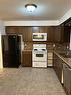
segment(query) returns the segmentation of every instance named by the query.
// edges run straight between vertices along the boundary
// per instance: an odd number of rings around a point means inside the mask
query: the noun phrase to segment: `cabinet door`
[[[13,34],[18,34],[19,31],[17,26],[7,26],[6,29],[6,33],[10,35]]]
[[[50,42],[54,42],[53,38],[54,36],[54,27],[50,27],[52,26],[48,27],[47,28],[47,41]]]
[[[48,52],[47,56],[48,54],[48,66],[53,66],[53,53],[52,52]]]
[[[53,37],[54,42],[60,42],[61,40],[61,33],[60,26],[57,26],[53,29],[55,29],[54,32],[54,37],[53,35],[54,39]]]
[[[40,27],[38,26],[33,26],[32,28],[32,32],[35,33],[39,33],[40,31]]]
[[[57,64],[58,62],[57,66],[58,70],[57,68],[58,75],[58,79],[59,77],[60,82],[62,82],[62,74],[63,66],[62,61],[58,56],[58,60]]]
[[[19,26],[19,34],[22,34],[23,38],[23,41],[32,41],[32,27],[27,26],[29,27],[26,26],[24,27],[25,26]]]
[[[66,90],[68,95],[71,95],[71,69],[66,65],[63,66],[64,76],[64,86]]]
[[[62,74],[63,66],[62,62],[64,62],[55,54],[53,54],[53,66],[56,73],[60,82],[62,82]]]
[[[32,51],[24,51],[22,54],[22,66],[25,67],[32,67]]]
[[[38,32],[43,33],[47,33],[47,27],[45,26],[40,26],[40,31]]]
[[[60,42],[63,43],[64,41],[64,24],[61,24],[60,27],[61,34],[61,38]]]
[[[70,41],[70,28],[71,30],[70,26],[64,26],[64,42],[68,43],[67,42],[69,43]]]
[[[56,54],[53,53],[53,67],[56,72],[57,70],[56,71],[57,68],[57,58]]]

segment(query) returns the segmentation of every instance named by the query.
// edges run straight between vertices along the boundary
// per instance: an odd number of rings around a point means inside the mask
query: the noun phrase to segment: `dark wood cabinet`
[[[56,42],[61,43],[65,43],[66,41],[66,43],[70,41],[70,37],[71,25],[71,18],[69,19],[61,24],[62,25],[56,26],[6,26],[5,30],[6,28],[6,33],[9,34],[19,34],[23,35],[23,41],[30,41],[28,42],[32,41],[32,33],[34,32],[39,33],[37,32],[42,33],[47,33],[47,42],[58,43]]]
[[[22,54],[22,66],[25,67],[32,67],[32,51],[23,51]]]
[[[61,27],[60,26],[56,26],[53,33],[53,37],[55,44],[56,42],[60,43],[61,41]]]
[[[64,26],[64,42],[68,42],[69,44],[70,40],[70,26]]]
[[[71,25],[71,18],[69,18],[69,19],[62,23],[60,26],[61,30],[60,28],[61,34],[61,42],[64,43],[69,43],[70,41],[70,37]]]
[[[58,77],[58,78],[62,84],[62,79],[63,67],[63,62],[54,52],[53,54],[53,67]]]
[[[47,28],[49,27],[44,26],[40,26],[40,31],[38,32],[43,33],[47,33]]]
[[[6,33],[9,34],[16,34],[24,36],[23,37],[23,41],[32,41],[32,27],[27,26],[29,27],[25,26],[26,27],[20,26],[7,26],[6,29]]]
[[[60,80],[60,82],[64,84],[65,85],[63,85],[67,93],[67,95],[71,95],[71,68],[67,65],[66,64],[59,56],[54,53],[53,54],[53,67],[57,75],[59,80]]]
[[[28,42],[32,41],[32,27],[27,26],[29,27],[24,27],[25,31],[23,33],[23,40],[26,41],[30,41]]]
[[[54,27],[47,27],[47,42],[54,42],[54,38],[53,40],[54,36]]]
[[[64,86],[66,91],[68,95],[71,95],[71,68],[70,68],[65,64],[63,65],[64,77]]]
[[[38,26],[33,26],[32,29],[33,33],[39,33],[40,31],[40,27]]]
[[[5,29],[7,34],[18,34],[19,32],[19,27],[11,26],[7,26]]]
[[[53,42],[51,43],[56,42],[60,42],[61,37],[60,39],[61,33],[61,31],[60,31],[58,26],[6,26],[6,33],[9,34],[15,34],[22,35],[23,36],[23,40],[24,42],[28,41],[28,42],[32,41],[32,33],[36,32],[36,33],[40,32],[38,33],[47,33],[47,42]]]
[[[69,43],[70,41],[70,26],[64,26],[64,24],[62,24],[61,27],[61,42],[64,43]]]

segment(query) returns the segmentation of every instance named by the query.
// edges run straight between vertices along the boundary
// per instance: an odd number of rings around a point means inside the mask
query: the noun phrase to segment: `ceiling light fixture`
[[[37,7],[37,5],[33,4],[26,4],[25,7],[26,8],[28,12],[33,12]]]

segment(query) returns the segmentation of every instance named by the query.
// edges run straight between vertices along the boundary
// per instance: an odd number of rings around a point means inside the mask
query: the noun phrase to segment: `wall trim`
[[[5,21],[4,24],[6,26],[55,26],[59,25],[59,21],[57,20],[53,20],[55,21]]]
[[[71,17],[71,9],[59,20],[59,24],[63,23],[65,21]]]

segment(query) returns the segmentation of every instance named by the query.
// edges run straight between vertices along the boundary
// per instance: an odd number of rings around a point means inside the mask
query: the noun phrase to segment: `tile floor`
[[[13,68],[9,68],[1,70],[0,71],[0,95],[66,95],[62,87],[62,86],[59,81],[53,69],[51,68],[44,69],[40,68],[21,68],[17,69]]]

